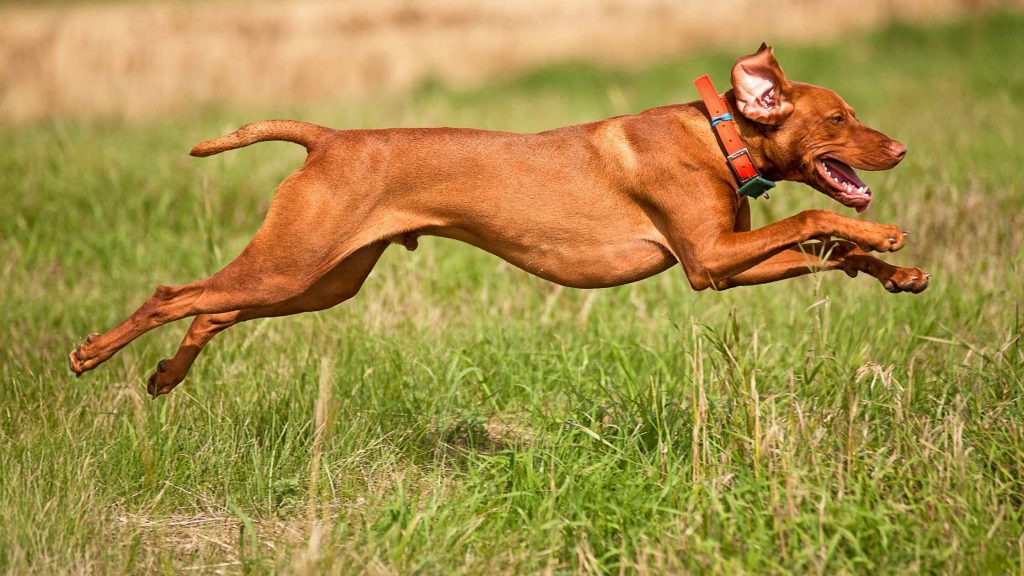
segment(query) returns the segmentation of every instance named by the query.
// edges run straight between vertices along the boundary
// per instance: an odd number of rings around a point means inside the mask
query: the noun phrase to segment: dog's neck
[[[739,134],[747,148],[756,166],[761,173],[772,180],[781,180],[779,168],[772,161],[764,151],[764,145],[768,137],[765,127],[746,118],[739,110],[733,88],[723,94]]]

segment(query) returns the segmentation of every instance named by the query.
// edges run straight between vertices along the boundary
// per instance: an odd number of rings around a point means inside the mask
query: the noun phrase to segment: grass
[[[900,27],[819,47],[778,47],[778,55],[790,77],[829,86],[843,94],[867,122],[908,143],[912,152],[897,171],[867,175],[878,196],[869,217],[914,231],[905,250],[887,258],[934,272],[933,284],[922,296],[889,295],[872,279],[826,274],[722,293],[692,293],[678,268],[639,284],[601,291],[561,290],[469,247],[440,239],[423,239],[417,252],[391,248],[355,300],[325,313],[252,322],[217,337],[181,388],[155,402],[144,398],[144,379],[175,347],[187,324],[180,322],[144,336],[101,368],[77,381],[66,369],[66,354],[90,331],[108,328],[136,307],[158,283],[180,283],[213,273],[242,248],[259,223],[275,184],[301,162],[301,148],[269,143],[203,161],[185,156],[191,144],[257,117],[295,115],[336,126],[449,125],[534,130],[695,98],[691,79],[708,71],[723,85],[734,53],[666,62],[632,74],[569,64],[468,93],[429,84],[412,96],[355,106],[207,112],[144,125],[52,122],[2,129],[0,252],[0,572],[225,572],[510,573],[538,572],[885,573],[1024,573],[1024,217],[1022,213],[1024,17],[1010,15],[931,28]],[[755,201],[755,225],[815,206],[844,210],[804,186],[785,185],[767,201]]]

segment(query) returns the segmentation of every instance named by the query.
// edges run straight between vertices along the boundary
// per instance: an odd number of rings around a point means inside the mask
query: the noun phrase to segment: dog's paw
[[[929,285],[931,274],[925,272],[918,268],[895,268],[891,274],[882,283],[886,290],[892,293],[906,292],[919,293],[925,290]]]
[[[91,333],[84,342],[69,354],[69,369],[79,377],[85,372],[95,367],[96,363],[96,358],[92,351],[90,346],[100,333]]]
[[[859,242],[861,249],[865,251],[888,252],[894,252],[900,250],[904,245],[908,233],[893,225],[875,224],[872,223],[871,227]]]
[[[161,395],[168,393],[181,382],[181,378],[172,373],[169,359],[164,359],[158,362],[156,369],[149,377],[147,381],[147,391],[152,398],[156,398]]]

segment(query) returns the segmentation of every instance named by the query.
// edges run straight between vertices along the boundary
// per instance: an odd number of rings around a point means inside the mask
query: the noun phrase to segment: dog
[[[713,98],[532,134],[453,128],[361,130],[336,130],[300,121],[274,120],[249,124],[228,135],[197,144],[190,155],[204,157],[270,139],[302,144],[308,153],[303,165],[279,185],[261,227],[240,255],[211,277],[179,286],[159,286],[140,308],[109,332],[91,335],[70,354],[70,368],[77,376],[96,367],[144,332],[185,317],[195,317],[174,357],[160,361],[146,388],[155,399],[181,383],[203,347],[220,331],[246,320],[324,310],[352,298],[391,242],[415,250],[419,236],[441,236],[472,244],[548,281],[576,288],[602,288],[640,281],[680,264],[693,290],[719,290],[786,279],[821,270],[842,270],[852,277],[863,272],[879,280],[889,292],[922,292],[931,277],[918,268],[895,267],[867,253],[899,251],[908,235],[898,227],[856,219],[825,210],[808,210],[751,231],[749,198],[742,194],[750,170],[761,181],[789,180],[803,183],[860,212],[872,202],[872,192],[853,170],[884,170],[894,168],[908,152],[904,145],[861,123],[845,100],[829,89],[788,80],[769,46],[764,44],[755,52],[738,59],[731,71],[731,90]],[[737,136],[745,150],[727,155],[726,128]]]

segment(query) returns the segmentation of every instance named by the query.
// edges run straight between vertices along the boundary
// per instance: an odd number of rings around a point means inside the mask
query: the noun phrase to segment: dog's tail
[[[205,157],[229,150],[247,146],[258,142],[274,140],[281,140],[296,143],[301,145],[311,152],[318,142],[331,129],[318,125],[301,121],[287,120],[270,120],[247,124],[229,134],[199,143],[191,149],[190,156]]]

